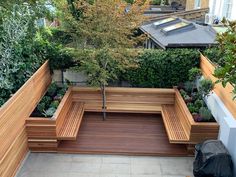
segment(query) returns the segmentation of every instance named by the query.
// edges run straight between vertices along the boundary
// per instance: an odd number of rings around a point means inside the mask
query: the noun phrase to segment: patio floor
[[[96,113],[86,112],[84,115],[77,139],[76,141],[62,141],[58,147],[58,151],[64,153],[77,153],[100,154],[115,154],[142,155],[147,155],[170,156],[187,156],[188,154],[186,147],[186,145],[180,144],[170,144],[167,135],[161,115],[157,114],[144,114],[122,113],[108,113],[106,121],[102,121],[102,113]]]
[[[17,177],[181,177],[192,176],[192,169],[193,157],[159,157],[137,156],[129,156],[107,155],[90,155],[68,154],[35,153],[30,153],[28,157],[16,176]]]

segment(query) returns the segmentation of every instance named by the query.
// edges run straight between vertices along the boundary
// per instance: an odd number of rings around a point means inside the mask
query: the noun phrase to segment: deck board
[[[153,114],[139,114],[117,113],[108,113],[107,120],[102,122],[102,113],[93,113],[85,112],[82,123],[76,141],[61,141],[58,148],[58,152],[77,153],[83,153],[106,154],[117,154],[140,155],[149,155],[172,156],[185,156],[188,154],[185,145],[175,144],[170,144],[165,130],[161,115]]]

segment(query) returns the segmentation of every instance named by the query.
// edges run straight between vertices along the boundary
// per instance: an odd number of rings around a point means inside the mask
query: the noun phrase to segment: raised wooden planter
[[[45,62],[27,81],[4,105],[0,109],[0,170],[0,177],[9,177],[14,176],[17,169],[25,155],[28,151],[27,139],[27,135],[25,129],[25,120],[31,113],[38,102],[44,94],[48,86],[51,82],[51,77],[48,62]]]
[[[217,84],[216,84],[214,88],[214,91],[224,104],[234,117],[236,120],[236,102],[234,99],[233,101],[233,97],[232,90],[233,92],[233,87],[231,84],[227,84],[225,88],[223,87],[221,83]],[[214,82],[218,80],[217,78],[213,76],[214,72],[214,71],[216,67],[209,59],[201,54],[200,66],[202,71],[203,76],[206,78],[210,79]]]
[[[60,103],[55,113],[52,118],[34,117],[28,117],[26,120],[26,130],[28,138],[28,142],[30,150],[44,152],[44,151],[49,152],[55,152],[57,149],[58,144],[58,140],[57,136],[62,125],[64,117],[65,117],[70,105],[71,99],[71,88],[69,88]]]
[[[195,122],[187,106],[178,89],[175,89],[176,94],[175,101],[175,107],[178,114],[181,122],[186,132],[189,136],[189,143],[187,144],[195,144],[203,141],[209,139],[217,139],[219,130],[219,124],[216,122]]]

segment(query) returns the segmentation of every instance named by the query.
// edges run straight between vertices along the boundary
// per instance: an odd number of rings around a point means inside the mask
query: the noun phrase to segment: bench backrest
[[[110,87],[106,88],[106,99],[107,103],[123,103],[146,104],[161,104],[159,105],[166,104],[174,104],[175,97],[175,93],[174,89],[161,89],[139,88],[115,88]],[[101,104],[102,100],[101,90],[96,88],[78,87],[73,87],[73,101],[78,101],[85,102],[85,104],[87,104],[92,103],[92,104],[96,103]]]
[[[72,88],[70,87],[67,91],[60,103],[60,105],[59,105],[57,110],[52,118],[56,120],[56,131],[57,135],[58,135],[64,121],[64,119],[66,116],[67,112],[68,112],[70,107],[72,103]]]
[[[175,101],[174,105],[175,107],[175,111],[177,115],[180,120],[179,120],[181,123],[184,129],[188,136],[189,134],[190,136],[191,128],[191,124],[195,123],[194,122],[194,121],[191,114],[190,113],[180,93],[176,87],[175,89]]]

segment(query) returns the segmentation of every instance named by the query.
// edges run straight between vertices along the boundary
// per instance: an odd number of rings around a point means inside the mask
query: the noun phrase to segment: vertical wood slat
[[[221,100],[231,113],[234,117],[236,120],[236,101],[233,100],[233,96],[232,91],[233,91],[233,87],[231,84],[227,84],[225,88],[223,87],[221,83],[215,85],[214,91]],[[216,68],[206,57],[201,54],[200,66],[204,77],[210,79],[214,82],[217,81],[217,78],[213,76],[215,68]]]
[[[219,130],[219,126],[217,122],[195,122],[184,101],[179,91],[175,87],[176,95],[176,101],[175,105],[177,105],[175,108],[175,109],[178,114],[181,123],[185,129],[186,133],[189,134],[189,144],[195,144],[203,141],[209,139],[217,139]],[[182,112],[180,113],[177,112]],[[182,117],[181,115],[182,113]]]
[[[33,75],[0,109],[0,145],[1,143],[0,150],[0,164],[2,168],[0,168],[0,177],[6,177],[13,176],[19,164],[24,156],[28,150],[27,143],[27,138],[25,130],[25,119],[30,116],[31,113],[34,109],[41,98],[44,94],[47,88],[51,81],[51,78],[48,61],[47,60]]]

